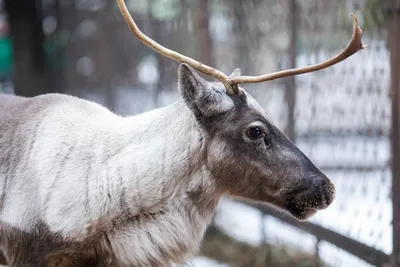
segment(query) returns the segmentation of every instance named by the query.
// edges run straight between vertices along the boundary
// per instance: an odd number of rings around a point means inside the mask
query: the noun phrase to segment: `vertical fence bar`
[[[316,239],[315,249],[314,260],[314,261],[312,266],[315,267],[320,267],[320,260],[319,249],[319,245],[321,240],[318,236]]]
[[[286,132],[287,136],[295,143],[295,120],[294,116],[296,99],[296,91],[295,76],[285,78],[286,100],[288,107],[288,119],[287,123]],[[289,68],[296,68],[296,61],[297,51],[296,46],[297,42],[298,12],[296,0],[289,0],[289,11],[290,29],[289,27],[290,33],[290,45],[289,50],[290,60],[290,64]]]
[[[392,262],[392,266],[400,266],[400,0],[391,0],[391,16],[389,24],[389,37],[391,73],[391,85],[392,107],[392,130],[391,134],[392,156],[392,190],[393,212],[393,243]]]

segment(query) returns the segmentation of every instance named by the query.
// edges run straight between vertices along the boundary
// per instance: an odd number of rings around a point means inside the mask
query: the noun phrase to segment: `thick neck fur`
[[[9,140],[9,157],[13,163],[4,170],[0,169],[0,174],[5,173],[13,182],[3,183],[1,190],[5,196],[0,216],[1,222],[26,232],[33,232],[37,224],[44,224],[50,232],[62,237],[67,241],[84,243],[91,239],[104,244],[102,249],[110,253],[113,262],[118,266],[169,266],[171,262],[182,264],[184,257],[197,250],[207,225],[210,221],[219,197],[216,187],[205,163],[205,140],[192,114],[182,101],[164,108],[128,118],[118,117],[101,107],[83,100],[59,95],[48,95],[38,99],[29,106],[23,105],[26,119],[23,112],[17,123],[22,127],[24,120],[29,118],[30,122],[24,125],[27,136],[15,136],[25,141],[17,152],[13,147],[17,139]],[[21,162],[27,162],[29,168],[24,167]],[[20,195],[21,190],[30,194]],[[37,111],[38,107],[47,105],[46,107]],[[94,240],[94,236],[99,236],[100,240]]]
[[[186,255],[198,248],[206,228],[212,217],[219,196],[216,191],[216,187],[205,165],[204,140],[192,114],[181,101],[171,106],[142,115],[124,119],[126,123],[125,130],[119,137],[116,153],[111,155],[106,161],[110,164],[111,172],[118,174],[118,179],[114,179],[120,189],[120,196],[117,205],[119,212],[125,220],[116,219],[119,231],[118,238],[109,236],[112,248],[117,254],[118,262],[121,266],[132,264],[136,266],[165,266],[171,260],[182,263]],[[130,126],[135,129],[135,136],[131,136]]]

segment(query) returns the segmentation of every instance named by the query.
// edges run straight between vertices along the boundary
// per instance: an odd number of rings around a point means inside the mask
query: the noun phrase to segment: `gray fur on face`
[[[30,98],[0,95],[0,249],[10,266],[38,266],[50,262],[59,266],[84,266],[88,263],[98,266],[105,266],[110,263],[119,266],[169,266],[173,263],[181,263],[198,250],[206,228],[210,222],[219,198],[224,194],[275,204],[301,219],[308,217],[318,209],[327,207],[333,199],[334,188],[329,181],[284,135],[269,122],[263,110],[244,89],[239,95],[229,95],[220,83],[207,82],[183,63],[179,68],[179,89],[183,99],[169,106],[131,117],[122,118],[94,103],[67,95],[51,94]],[[263,137],[255,140],[248,137],[250,127],[260,127],[263,131]]]
[[[314,166],[312,162],[281,132],[270,122],[261,106],[243,89],[239,95],[227,95],[222,84],[207,82],[192,71],[188,66],[182,65],[180,69],[186,72],[187,79],[181,80],[181,88],[189,88],[189,91],[199,91],[207,95],[207,99],[211,99],[215,101],[200,101],[202,110],[212,110],[216,112],[199,114],[198,121],[209,137],[207,144],[208,166],[220,187],[225,191],[234,196],[243,197],[253,200],[271,203],[288,211],[300,219],[305,219],[315,213],[317,209],[325,208],[333,201],[335,192],[334,187],[326,176]],[[248,136],[248,132],[253,126],[262,129],[263,137],[252,141]],[[184,98],[196,113],[197,102]],[[236,69],[230,76],[240,75],[240,70]],[[224,109],[218,109],[214,108],[219,102]],[[186,80],[192,82],[185,83]]]
[[[202,78],[193,70],[185,64],[181,64],[178,73],[178,84],[179,90],[185,102],[195,115],[199,119],[212,117],[228,111],[234,108],[233,102],[227,94],[225,88],[218,83],[212,83],[208,82]]]

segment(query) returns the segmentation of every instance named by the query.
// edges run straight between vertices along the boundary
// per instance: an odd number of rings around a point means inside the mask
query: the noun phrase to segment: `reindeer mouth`
[[[335,186],[331,183],[313,183],[313,186],[306,188],[294,190],[290,195],[287,200],[286,209],[295,217],[300,220],[305,220],[309,218],[315,214],[318,210],[322,210],[327,208],[333,201],[335,197]]]
[[[309,218],[315,214],[320,209],[304,206],[306,205],[297,204],[296,201],[290,201],[286,208],[289,212],[299,220],[305,220]]]
[[[289,212],[299,220],[303,221],[306,220],[311,217],[315,214],[317,213],[318,209],[309,208],[305,208],[305,207],[303,208],[297,208],[289,210]]]

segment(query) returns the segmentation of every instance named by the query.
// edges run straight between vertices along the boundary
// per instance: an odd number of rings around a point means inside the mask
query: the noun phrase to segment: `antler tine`
[[[125,21],[128,25],[130,29],[137,38],[143,43],[152,49],[161,54],[167,57],[182,63],[186,63],[202,73],[215,77],[223,83],[227,90],[231,94],[237,94],[238,92],[237,86],[232,86],[230,78],[222,72],[212,67],[206,65],[200,62],[169,49],[161,45],[144,34],[138,27],[129,12],[125,4],[124,0],[116,0],[122,15]]]
[[[285,70],[280,71],[259,76],[239,76],[231,79],[231,85],[234,85],[246,83],[258,83],[272,80],[289,76],[307,73],[316,71],[321,70],[336,64],[344,60],[359,51],[367,47],[366,45],[362,45],[361,39],[362,35],[362,31],[358,23],[356,16],[352,12],[353,24],[353,30],[352,37],[350,41],[346,47],[337,55],[321,63],[309,66],[304,67]]]

